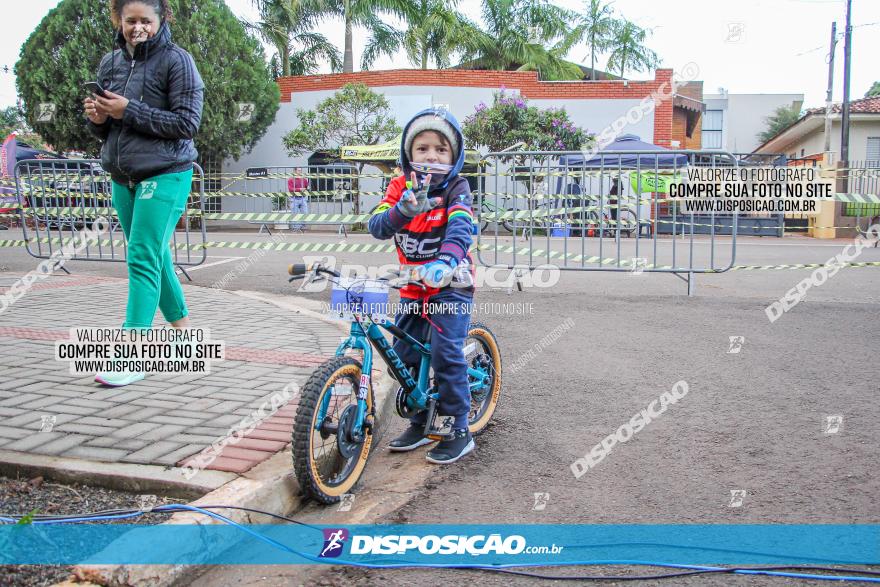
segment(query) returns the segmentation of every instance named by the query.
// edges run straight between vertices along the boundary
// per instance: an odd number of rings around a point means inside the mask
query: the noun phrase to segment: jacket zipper
[[[132,58],[129,75],[124,86],[122,95],[124,96],[126,92],[128,84],[132,76],[136,64],[136,60],[133,56]],[[121,138],[122,134],[124,131],[124,124],[120,128],[120,133],[117,139],[117,169],[121,170],[120,159],[120,149],[119,145]],[[133,188],[133,180],[129,175],[129,188]]]

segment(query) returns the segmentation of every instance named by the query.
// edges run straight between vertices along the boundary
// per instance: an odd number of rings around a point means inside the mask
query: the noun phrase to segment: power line
[[[810,49],[794,54],[794,56],[801,56],[809,54],[825,48],[825,45],[821,45],[814,48]],[[875,22],[866,23],[858,25],[854,25],[850,28],[858,28],[863,27],[880,25],[880,20]],[[845,37],[845,32],[841,31],[842,32],[837,33],[836,39],[839,40]]]

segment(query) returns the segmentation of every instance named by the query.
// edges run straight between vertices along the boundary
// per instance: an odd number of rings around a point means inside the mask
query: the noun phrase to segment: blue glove
[[[419,277],[424,283],[430,287],[439,288],[448,285],[451,281],[454,269],[457,265],[456,261],[452,260],[452,265],[445,261],[441,260],[435,260],[420,266],[418,270]]]

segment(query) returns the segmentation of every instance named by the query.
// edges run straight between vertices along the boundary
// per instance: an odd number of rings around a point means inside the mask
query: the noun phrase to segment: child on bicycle
[[[384,197],[369,219],[369,230],[378,240],[394,237],[400,264],[418,266],[418,274],[426,289],[410,284],[401,289],[401,311],[394,323],[417,340],[424,341],[431,332],[431,362],[439,397],[437,429],[448,436],[427,453],[427,461],[439,464],[452,463],[475,449],[474,441],[468,429],[470,396],[466,362],[463,353],[464,341],[468,331],[474,291],[473,261],[468,252],[472,242],[472,198],[467,181],[458,175],[464,163],[464,143],[458,121],[446,110],[428,109],[416,114],[404,128],[401,147],[401,167],[403,174],[390,182]],[[426,412],[413,416],[407,430],[389,443],[391,451],[410,451],[435,441],[425,437]],[[418,353],[405,344],[395,341],[394,349],[410,369],[418,369]]]

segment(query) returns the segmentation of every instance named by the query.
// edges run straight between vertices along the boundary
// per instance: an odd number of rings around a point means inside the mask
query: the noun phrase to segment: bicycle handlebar
[[[427,289],[416,274],[416,269],[412,266],[405,266],[398,269],[391,269],[386,275],[376,278],[376,280],[389,282],[393,279],[402,278],[406,278],[406,283],[399,285],[389,284],[392,288],[400,289],[406,285],[415,285],[424,290]],[[290,281],[298,278],[302,278],[311,272],[319,275],[323,273],[339,278],[342,275],[337,271],[318,263],[308,264],[297,263],[288,265],[288,272],[292,277]]]

